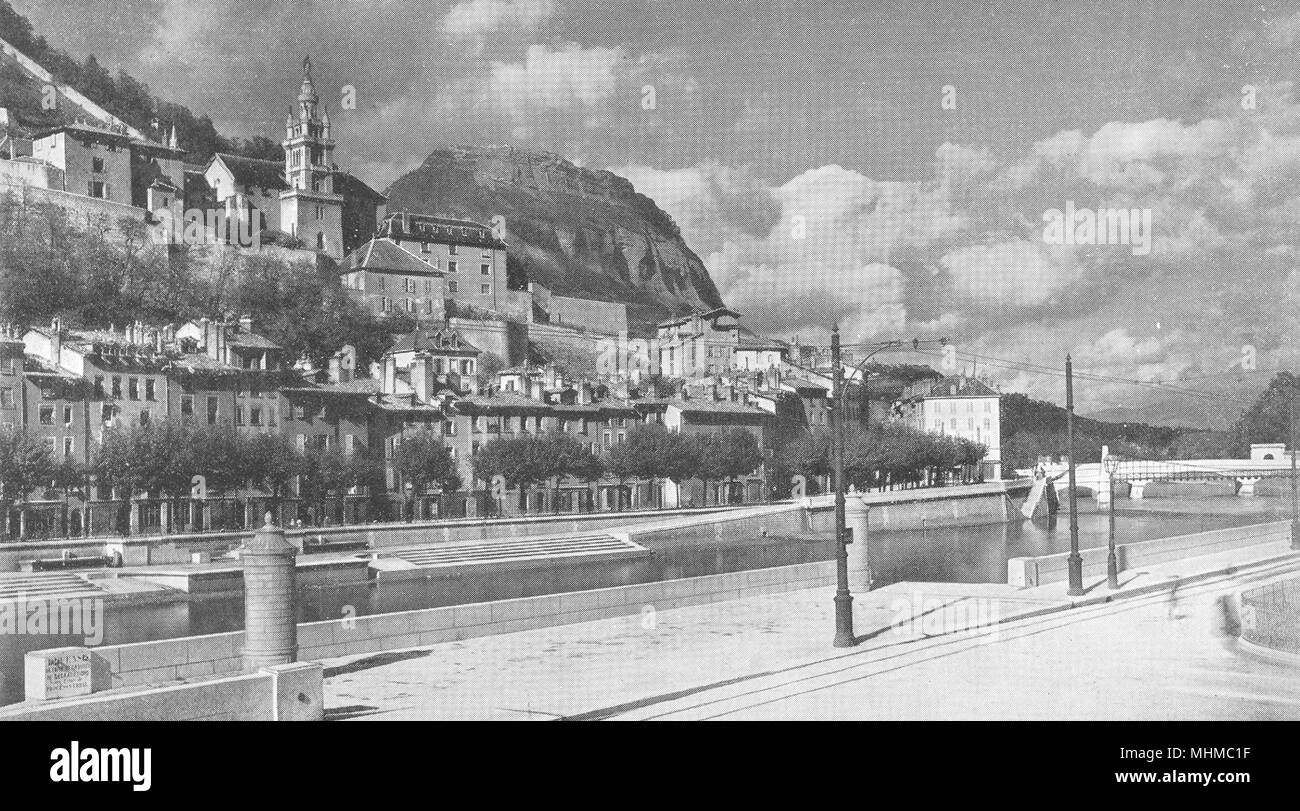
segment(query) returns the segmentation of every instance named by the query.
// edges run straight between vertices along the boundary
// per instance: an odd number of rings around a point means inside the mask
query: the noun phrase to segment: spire
[[[300,102],[310,102],[314,105],[319,99],[315,92],[313,82],[310,71],[311,67],[310,58],[306,57],[303,64],[304,70],[299,99]]]
[[[176,127],[173,122],[170,133],[168,146],[173,149],[178,149],[178,140]]]

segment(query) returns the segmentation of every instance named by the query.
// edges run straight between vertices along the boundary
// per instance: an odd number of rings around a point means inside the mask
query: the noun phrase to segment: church
[[[328,112],[321,104],[311,76],[311,63],[308,57],[303,64],[303,74],[295,111],[285,120],[284,163],[217,152],[194,180],[232,218],[254,218],[258,231],[278,231],[301,243],[302,247],[338,259],[373,236],[384,217],[386,198],[349,173],[340,170],[332,158],[335,146]],[[187,178],[187,201],[193,199]]]

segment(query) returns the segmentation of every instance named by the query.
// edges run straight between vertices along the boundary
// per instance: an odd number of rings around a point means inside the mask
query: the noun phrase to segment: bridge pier
[[[1144,489],[1146,485],[1150,483],[1150,480],[1129,480],[1130,489],[1129,498],[1134,499],[1140,499],[1144,498]]]
[[[1256,493],[1255,487],[1260,478],[1237,478],[1236,480],[1240,486],[1237,495],[1243,497],[1254,497]]]

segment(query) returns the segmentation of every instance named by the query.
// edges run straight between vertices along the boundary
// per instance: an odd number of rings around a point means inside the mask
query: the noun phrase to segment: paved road
[[[1172,617],[1167,595],[1158,594],[1002,624],[996,636],[966,634],[854,652],[784,672],[649,705],[615,716],[626,719],[1023,719],[1248,720],[1300,719],[1300,674],[1296,669],[1241,654],[1217,632],[1219,620],[1215,598],[1240,588],[1277,579],[1279,575],[1236,575],[1181,589]]]

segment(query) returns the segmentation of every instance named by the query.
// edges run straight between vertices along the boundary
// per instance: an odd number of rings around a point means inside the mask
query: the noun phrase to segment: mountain
[[[499,147],[460,147],[435,150],[419,168],[398,179],[387,191],[389,212],[407,210],[490,223],[503,217],[512,287],[525,281],[541,283],[559,295],[627,303],[631,321],[644,325],[695,309],[722,307],[721,296],[700,259],[685,243],[674,221],[649,198],[636,192],[630,181],[612,173],[579,167],[557,155]]]

